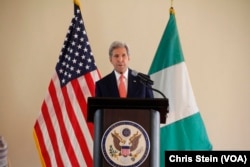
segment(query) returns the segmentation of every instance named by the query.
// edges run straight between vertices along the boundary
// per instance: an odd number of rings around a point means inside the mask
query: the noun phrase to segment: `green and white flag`
[[[167,116],[166,124],[161,124],[160,137],[160,161],[161,167],[164,167],[164,150],[212,150],[212,146],[208,138],[205,126],[204,124],[195,99],[190,81],[183,54],[177,28],[174,10],[171,6],[170,11],[170,17],[166,28],[164,32],[149,71],[149,74],[154,83],[153,87],[163,92],[169,101],[169,113]],[[161,98],[161,94],[155,94],[155,98]]]

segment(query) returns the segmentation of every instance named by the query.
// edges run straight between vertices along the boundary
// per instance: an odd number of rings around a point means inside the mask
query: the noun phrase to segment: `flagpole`
[[[171,7],[173,7],[173,0],[171,0]]]
[[[173,6],[173,0],[171,0],[171,6],[169,10],[170,14],[175,14],[175,12]]]

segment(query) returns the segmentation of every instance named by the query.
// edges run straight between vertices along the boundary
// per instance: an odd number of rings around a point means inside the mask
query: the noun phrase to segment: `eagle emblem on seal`
[[[125,120],[124,121],[120,121],[113,124],[107,129],[103,135],[101,143],[102,152],[104,157],[109,164],[114,167],[118,167],[122,166],[127,167],[138,167],[145,161],[148,156],[150,149],[150,143],[149,138],[146,131],[138,124],[134,122]]]
[[[132,152],[136,150],[138,146],[139,142],[139,140],[141,136],[138,131],[130,137],[128,139],[122,138],[120,134],[115,131],[112,133],[111,134],[113,138],[113,144],[117,151],[118,149],[119,151],[119,153],[117,154],[113,154],[114,157],[121,156],[125,157],[130,156],[134,158],[136,158],[138,154],[142,151],[143,148],[142,147],[139,149],[133,154]],[[129,129],[125,129],[124,131],[123,129],[123,135],[129,135],[125,131],[129,131]]]

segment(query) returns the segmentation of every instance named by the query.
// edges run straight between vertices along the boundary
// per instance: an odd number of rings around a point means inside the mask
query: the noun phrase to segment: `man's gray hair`
[[[119,48],[125,48],[129,57],[129,54],[130,56],[129,49],[126,43],[118,41],[116,41],[112,42],[112,44],[110,45],[109,52],[109,56],[112,56],[112,53],[114,49]]]

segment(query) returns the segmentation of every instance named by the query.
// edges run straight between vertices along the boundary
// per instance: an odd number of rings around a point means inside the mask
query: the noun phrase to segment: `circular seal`
[[[137,167],[143,163],[146,159],[148,156],[150,149],[150,141],[146,131],[145,131],[143,127],[136,123],[131,121],[129,121],[123,120],[125,121],[120,121],[113,124],[106,130],[102,138],[101,145],[102,152],[104,157],[109,164],[114,167]]]

